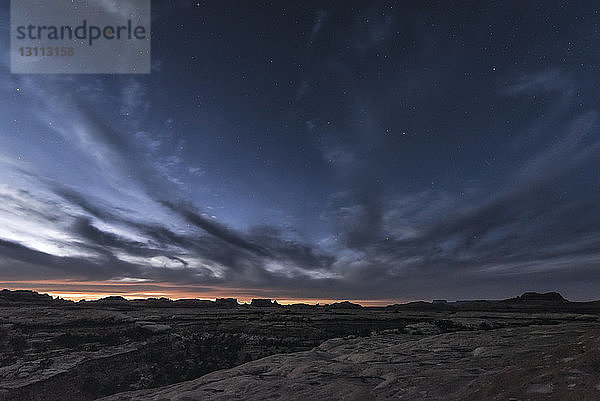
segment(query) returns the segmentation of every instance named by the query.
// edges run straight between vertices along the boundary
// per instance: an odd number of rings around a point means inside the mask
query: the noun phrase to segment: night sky
[[[283,300],[360,300],[386,303],[419,299],[506,298],[527,291],[559,291],[571,300],[599,299],[600,279],[600,3],[593,1],[360,1],[153,1],[152,75],[13,75],[9,71],[9,7],[3,1],[0,15],[0,288],[29,288],[70,297],[108,295],[190,297],[268,297]]]

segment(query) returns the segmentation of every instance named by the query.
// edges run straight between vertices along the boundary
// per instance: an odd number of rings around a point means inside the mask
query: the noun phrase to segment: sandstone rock
[[[400,334],[381,335],[365,338],[346,338],[329,340],[310,351],[284,355],[276,355],[247,363],[232,369],[215,372],[194,380],[157,389],[123,393],[105,398],[101,401],[220,400],[335,400],[396,399],[422,401],[431,400],[495,400],[528,399],[524,394],[543,395],[545,400],[565,400],[568,393],[574,399],[594,399],[584,395],[596,386],[596,375],[576,377],[577,383],[570,381],[557,382],[552,374],[555,364],[540,367],[539,354],[546,353],[554,362],[566,351],[559,346],[570,348],[592,329],[598,334],[598,328],[574,324],[558,327],[526,327],[479,332],[467,331],[417,337]],[[525,381],[545,374],[549,375],[549,382],[535,383],[523,386]],[[516,369],[518,376],[503,376]],[[547,336],[540,338],[538,332],[543,329]],[[600,341],[587,337],[586,343]],[[531,367],[526,374],[519,371]]]
[[[136,325],[142,329],[147,331],[153,334],[161,334],[169,332],[172,329],[171,326],[163,324],[157,324],[150,322],[137,322]]]

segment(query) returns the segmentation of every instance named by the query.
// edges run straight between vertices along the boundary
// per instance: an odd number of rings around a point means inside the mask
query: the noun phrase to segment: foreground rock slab
[[[573,323],[554,325],[536,325],[489,330],[465,331],[422,336],[396,333],[376,335],[369,337],[332,339],[309,351],[275,355],[247,363],[231,369],[213,372],[197,379],[156,389],[121,393],[100,399],[104,401],[146,401],[239,400],[390,400],[600,400],[600,326],[596,323]]]

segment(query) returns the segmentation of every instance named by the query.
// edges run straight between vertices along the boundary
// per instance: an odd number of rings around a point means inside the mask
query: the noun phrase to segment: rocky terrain
[[[281,306],[267,300],[257,300],[250,305],[240,305],[234,300],[203,301],[158,299],[130,301],[115,297],[93,302],[68,302],[29,292],[0,291],[0,400],[94,400],[192,400],[333,399],[479,400],[600,400],[600,306],[596,303],[571,303],[556,294],[529,294],[503,301],[476,301],[452,303],[416,303],[378,308],[365,308],[347,302],[324,306]]]
[[[574,323],[554,326],[533,326],[482,331],[467,331],[430,335],[384,334],[363,338],[346,338],[329,340],[310,351],[270,356],[232,369],[215,372],[195,380],[158,389],[119,394],[101,400],[105,401],[214,400],[380,400],[587,400],[591,401],[600,399],[600,358],[598,325]]]

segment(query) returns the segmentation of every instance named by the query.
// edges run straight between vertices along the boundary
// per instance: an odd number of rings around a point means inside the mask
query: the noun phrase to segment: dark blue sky
[[[571,299],[600,298],[600,133],[599,129],[600,7],[597,2],[519,1],[307,2],[153,1],[152,75],[12,75],[8,69],[9,6],[1,8],[0,125],[0,280],[4,286],[43,289],[57,293],[92,292],[210,296],[225,295],[323,299],[396,300],[442,298],[509,297],[527,290],[558,290]]]

